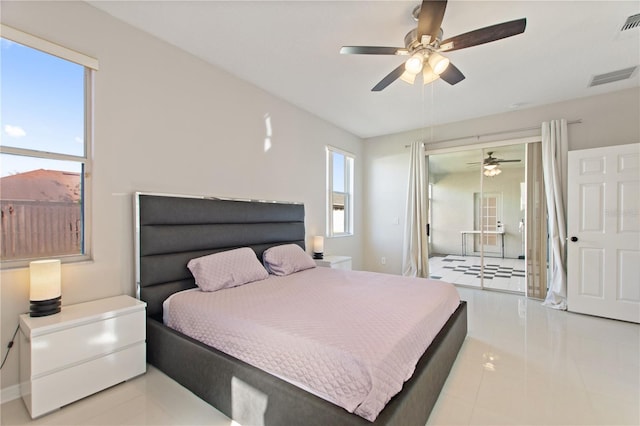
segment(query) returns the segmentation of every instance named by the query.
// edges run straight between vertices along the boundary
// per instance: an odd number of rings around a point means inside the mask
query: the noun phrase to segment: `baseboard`
[[[19,384],[11,386],[1,389],[0,390],[0,405],[10,401],[17,399],[21,397],[20,390],[20,385]]]

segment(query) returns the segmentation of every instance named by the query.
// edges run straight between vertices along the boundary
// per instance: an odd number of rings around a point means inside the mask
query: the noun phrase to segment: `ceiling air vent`
[[[621,29],[621,31],[624,31],[640,27],[640,14],[636,14],[627,18],[626,22],[624,24]]]
[[[591,81],[588,87],[591,87],[614,82],[627,79],[633,75],[637,68],[637,66],[598,75],[594,76]]]

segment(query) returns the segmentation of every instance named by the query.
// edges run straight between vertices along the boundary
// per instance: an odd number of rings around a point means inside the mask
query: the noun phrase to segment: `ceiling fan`
[[[487,158],[484,159],[482,163],[485,168],[487,168],[487,166],[497,166],[502,163],[513,162],[519,162],[522,160],[518,159],[502,159],[493,157],[494,151],[486,153],[488,154]],[[480,164],[480,162],[470,162],[466,164],[472,165],[479,164]]]
[[[483,174],[488,177],[493,177],[497,176],[503,172],[498,167],[501,163],[514,162],[520,162],[520,159],[507,160],[493,157],[494,152],[487,152],[488,156],[482,161],[483,167]],[[480,162],[472,162],[467,164],[471,165],[480,164]]]
[[[456,67],[444,56],[439,52],[449,52],[491,42],[516,35],[524,32],[526,25],[526,17],[482,28],[442,40],[443,32],[441,26],[447,4],[447,0],[423,0],[421,4],[413,10],[413,16],[418,22],[418,26],[406,35],[404,40],[405,48],[373,46],[342,46],[340,54],[361,54],[410,56],[407,60],[382,79],[377,85],[373,87],[371,91],[380,91],[399,78],[411,84],[415,82],[416,76],[421,73],[424,85],[441,78],[453,86],[465,78],[462,72]]]

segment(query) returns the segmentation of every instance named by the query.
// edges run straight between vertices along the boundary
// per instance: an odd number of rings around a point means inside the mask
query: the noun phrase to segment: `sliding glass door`
[[[526,160],[524,143],[504,146],[496,146],[483,149],[482,169],[480,174],[482,194],[485,206],[481,212],[482,218],[481,238],[486,242],[482,247],[482,278],[483,288],[520,293],[524,293],[526,288],[525,261],[521,258],[524,235],[521,224],[524,219],[526,199],[522,192],[524,185]]]
[[[433,277],[460,285],[520,293],[527,292],[527,282],[525,262],[525,218],[527,214],[527,143],[519,143],[511,145],[486,146],[480,149],[461,149],[430,153],[427,158],[428,163],[430,192],[430,272]]]
[[[541,143],[529,143],[526,149],[526,190],[527,194],[526,217],[524,224],[526,247],[527,296],[538,299],[544,299],[547,292],[547,248],[548,244],[547,211],[542,172],[542,162]]]

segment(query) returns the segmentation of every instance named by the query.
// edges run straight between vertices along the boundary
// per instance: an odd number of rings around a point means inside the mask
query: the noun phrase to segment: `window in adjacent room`
[[[2,267],[25,266],[30,260],[55,257],[66,261],[83,260],[89,257],[88,201],[90,197],[88,181],[90,174],[91,98],[91,84],[92,72],[97,69],[97,61],[80,53],[2,25],[1,51],[0,124],[1,139],[0,150],[1,253]]]
[[[353,187],[354,157],[352,154],[327,146],[327,236],[341,236],[353,234]]]

